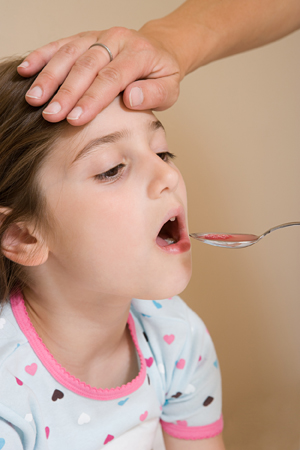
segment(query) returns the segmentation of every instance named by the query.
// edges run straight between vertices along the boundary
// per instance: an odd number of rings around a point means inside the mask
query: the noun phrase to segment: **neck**
[[[43,287],[37,286],[33,289],[24,288],[24,299],[30,319],[37,332],[52,355],[68,372],[88,384],[99,387],[99,380],[96,386],[93,382],[109,366],[111,362],[117,359],[119,354],[125,355],[133,352],[131,337],[126,326],[130,308],[130,299],[103,295],[93,292],[68,289],[63,288]]]

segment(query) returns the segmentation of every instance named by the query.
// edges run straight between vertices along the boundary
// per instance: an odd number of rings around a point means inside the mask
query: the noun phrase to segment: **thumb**
[[[139,110],[147,110],[151,109],[156,110],[165,110],[175,103],[179,94],[179,77],[172,75],[171,76],[163,77],[156,79],[150,79],[135,81],[127,86],[123,94],[123,100],[125,105],[128,109]]]

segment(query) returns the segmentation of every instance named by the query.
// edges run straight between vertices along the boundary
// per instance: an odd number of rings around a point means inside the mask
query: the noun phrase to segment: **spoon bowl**
[[[191,233],[189,236],[197,240],[210,245],[219,247],[228,248],[241,248],[248,247],[253,245],[259,241],[268,234],[278,229],[298,225],[300,225],[300,222],[291,222],[279,225],[268,230],[264,233],[258,236],[253,234],[231,233]]]

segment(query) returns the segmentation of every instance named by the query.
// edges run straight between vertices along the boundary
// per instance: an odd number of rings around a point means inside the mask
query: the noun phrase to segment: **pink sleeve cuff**
[[[167,422],[160,420],[162,428],[166,433],[174,437],[179,439],[192,440],[197,440],[209,438],[213,437],[221,433],[223,429],[223,418],[221,414],[220,419],[213,423],[208,425],[202,426],[197,426],[188,427],[185,421],[178,421],[177,424]]]

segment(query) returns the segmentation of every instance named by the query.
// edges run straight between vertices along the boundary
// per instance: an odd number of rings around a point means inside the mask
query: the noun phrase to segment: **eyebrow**
[[[96,147],[100,147],[102,145],[110,143],[115,143],[125,138],[129,137],[131,133],[127,128],[123,130],[119,131],[103,136],[97,138],[91,141],[84,146],[76,156],[71,165],[77,161],[87,156],[94,151]],[[158,119],[149,123],[148,127],[150,131],[155,131],[161,129],[165,130],[162,124]]]

